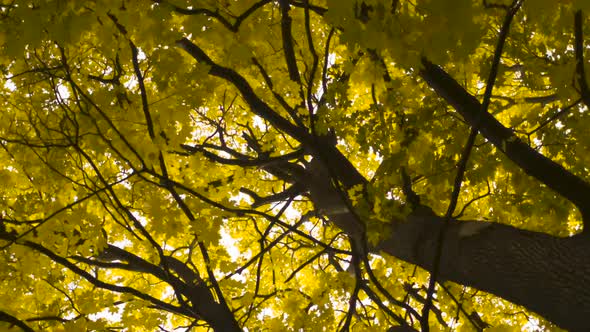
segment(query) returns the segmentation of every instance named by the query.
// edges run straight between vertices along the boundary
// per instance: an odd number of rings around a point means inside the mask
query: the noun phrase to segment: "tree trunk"
[[[439,274],[439,281],[448,280],[489,292],[535,311],[561,327],[575,331],[586,330],[590,327],[590,287],[590,239],[583,235],[566,238],[553,237],[546,234],[528,231],[501,224],[454,220],[448,223],[444,231],[443,246]],[[380,244],[377,249],[431,271],[437,247],[436,243],[439,231],[444,224],[443,219],[435,215],[409,216],[407,222],[399,224],[393,231],[390,238]]]

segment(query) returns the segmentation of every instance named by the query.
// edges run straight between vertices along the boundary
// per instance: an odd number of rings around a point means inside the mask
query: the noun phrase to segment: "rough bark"
[[[572,330],[584,330],[590,326],[587,318],[590,314],[590,242],[586,236],[576,236],[569,238],[559,238],[540,233],[523,230],[502,224],[467,221],[451,221],[445,229],[438,281],[449,280],[489,292],[515,303],[522,305],[564,328]],[[431,270],[435,256],[438,231],[443,225],[442,218],[433,215],[409,216],[407,221],[398,225],[387,240],[380,244],[379,249],[401,259]]]

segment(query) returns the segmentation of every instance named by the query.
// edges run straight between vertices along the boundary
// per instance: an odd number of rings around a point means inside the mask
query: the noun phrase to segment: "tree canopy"
[[[588,67],[589,0],[464,0],[446,1],[424,0],[136,0],[5,0],[0,2],[0,297],[0,329],[12,331],[453,331],[570,329],[583,331],[590,326],[590,239],[586,224],[590,217],[590,152]]]

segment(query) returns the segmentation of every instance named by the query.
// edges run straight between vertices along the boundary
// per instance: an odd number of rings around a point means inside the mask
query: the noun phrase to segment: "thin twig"
[[[478,133],[480,115],[487,112],[496,78],[501,57],[504,44],[506,40],[512,20],[522,3],[522,0],[514,0],[505,17],[499,36],[498,42],[496,46],[491,70],[486,85],[484,96],[477,120],[472,128],[458,165],[457,173],[455,178],[453,190],[451,198],[444,220],[444,225],[440,228],[437,241],[437,245],[433,267],[428,286],[426,301],[423,307],[421,318],[421,326],[422,332],[429,332],[428,318],[432,303],[436,282],[440,268],[440,262],[442,254],[444,236],[448,222],[452,219],[453,213],[456,207],[467,163]]]

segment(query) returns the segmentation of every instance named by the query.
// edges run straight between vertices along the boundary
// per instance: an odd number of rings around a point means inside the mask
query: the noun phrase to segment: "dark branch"
[[[479,124],[478,118],[473,125],[469,136],[459,162],[451,198],[444,220],[444,225],[439,230],[435,256],[429,282],[426,299],[423,307],[421,321],[422,332],[429,332],[429,327],[428,318],[430,310],[433,304],[433,298],[436,282],[439,273],[443,247],[444,235],[447,226],[452,217],[456,207],[460,192],[468,160],[478,134]],[[504,44],[509,32],[511,21],[521,5],[521,0],[514,0],[509,10],[506,15],[498,38],[498,42],[495,49],[493,61],[487,83],[481,108],[478,112],[480,116],[488,114],[487,110],[495,82]]]
[[[420,196],[413,190],[412,185],[412,180],[406,171],[405,167],[401,167],[400,171],[402,180],[402,191],[406,197],[407,202],[409,203],[411,208],[413,209],[420,205]]]
[[[308,1],[304,0],[302,1],[290,1],[290,4],[295,7],[304,8],[309,8],[309,10],[314,12],[319,15],[322,16],[326,13],[328,9],[326,8],[314,5],[308,4]]]
[[[290,187],[279,193],[264,197],[259,196],[258,194],[251,190],[246,188],[241,188],[239,191],[250,196],[254,201],[251,208],[255,208],[264,205],[276,202],[283,201],[296,196],[302,193],[303,189],[301,185],[296,183]]]
[[[300,128],[278,114],[267,104],[256,95],[246,79],[232,69],[221,66],[216,63],[210,58],[206,54],[202,49],[187,39],[183,38],[177,41],[177,45],[191,55],[198,61],[211,67],[209,74],[222,78],[231,83],[238,89],[253,113],[267,120],[277,129],[284,132],[297,140],[308,148],[326,164],[333,174],[335,179],[342,182],[347,189],[357,184],[363,184],[367,181],[350,162],[347,158],[343,156],[333,144],[326,143],[318,137],[313,137],[306,129]]]
[[[96,287],[120,293],[127,293],[151,303],[157,307],[172,313],[193,317],[194,315],[189,311],[184,308],[175,306],[157,299],[128,286],[119,286],[107,283],[100,280],[84,270],[80,268],[65,258],[56,254],[52,251],[41,245],[30,241],[25,241],[23,245],[43,254],[55,262],[63,266],[79,276],[85,279]]]
[[[443,98],[460,113],[467,123],[472,126],[477,126],[481,134],[505,154],[527,174],[534,177],[571,202],[579,209],[584,217],[590,217],[590,186],[585,181],[569,172],[560,165],[536,151],[516,137],[512,131],[504,126],[489,113],[481,114],[481,105],[477,99],[466,91],[462,86],[440,67],[423,58],[424,68],[419,72],[422,77],[439,96]]]
[[[283,47],[285,58],[289,73],[289,76],[291,80],[296,82],[300,82],[300,76],[296,61],[293,42],[293,37],[291,31],[291,26],[292,20],[289,14],[290,6],[288,0],[279,0],[281,11],[281,27]]]
[[[478,133],[476,129],[472,128],[466,144],[462,153],[460,161],[459,161],[457,173],[455,177],[453,189],[450,201],[444,220],[443,227],[440,227],[437,242],[436,251],[433,264],[433,268],[431,272],[427,294],[426,301],[423,307],[421,318],[421,326],[423,332],[428,332],[428,315],[432,305],[433,296],[437,279],[439,274],[440,264],[444,242],[444,236],[447,224],[451,219],[457,204],[468,160],[476,138]]]
[[[232,69],[218,65],[198,46],[185,38],[183,38],[177,41],[177,45],[184,50],[199,62],[211,67],[209,73],[214,76],[219,77],[233,84],[240,92],[254,113],[268,121],[279,130],[283,131],[294,138],[303,143],[311,143],[311,138],[305,129],[300,128],[295,125],[281,116],[272,109],[254,93],[252,88],[245,78]]]
[[[267,84],[275,98],[284,109],[288,112],[291,117],[299,127],[303,128],[305,127],[300,117],[297,113],[295,109],[289,105],[283,97],[283,96],[278,93],[274,90],[274,86],[272,81],[270,77],[260,62],[253,56],[252,60],[254,64],[259,70],[266,84]]]
[[[521,0],[515,0],[509,9],[506,15],[499,34],[498,39],[493,58],[489,76],[487,81],[483,99],[481,113],[486,113],[488,109],[499,67],[503,48],[506,41],[511,23],[516,13],[521,6],[522,2]]]
[[[221,23],[225,27],[229,30],[233,32],[238,32],[240,26],[242,22],[246,19],[254,12],[258,9],[271,2],[273,0],[263,0],[254,4],[243,12],[243,13],[236,17],[233,25],[230,21],[220,14],[218,10],[213,11],[209,9],[203,8],[196,8],[190,9],[184,8],[168,3],[173,9],[177,13],[185,15],[204,15],[215,19]],[[164,2],[163,0],[151,0],[155,3],[160,4]]]
[[[28,332],[33,332],[35,331],[24,322],[13,316],[3,311],[0,311],[0,321],[6,322],[12,325],[12,326],[16,326],[22,329],[23,331]]]
[[[583,20],[582,11],[578,10],[575,14],[575,25],[574,29],[575,41],[574,47],[575,51],[576,67],[576,73],[577,79],[580,89],[580,93],[585,105],[590,108],[590,92],[586,78],[585,74],[584,57]]]
[[[529,132],[525,133],[528,135],[531,135],[538,131],[557,119],[568,113],[572,109],[579,104],[582,100],[583,99],[579,98],[571,104],[560,109],[554,114],[542,122],[534,129]]]

